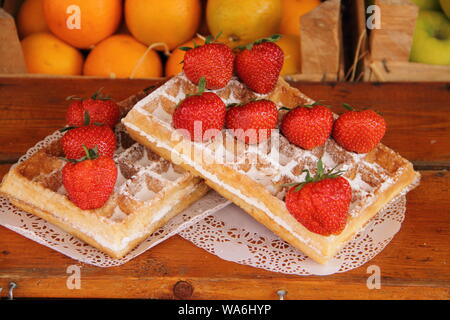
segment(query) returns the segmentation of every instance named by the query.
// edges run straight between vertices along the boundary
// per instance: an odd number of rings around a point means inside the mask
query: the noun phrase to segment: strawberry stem
[[[306,172],[305,182],[297,183],[285,184],[281,186],[284,187],[291,187],[296,186],[295,191],[296,192],[300,191],[306,184],[316,182],[323,181],[321,180],[336,178],[342,175],[345,171],[341,170],[339,170],[335,171],[337,166],[333,168],[330,170],[325,170],[322,159],[320,158],[317,163],[317,170],[315,175],[311,177],[309,170],[305,169],[301,173]]]
[[[212,35],[208,35],[205,40],[205,44],[208,44],[216,42],[218,38],[222,35],[222,31],[220,31],[214,38]]]
[[[90,117],[89,112],[85,110],[84,113],[84,123],[82,123],[86,126],[90,124]]]
[[[304,107],[311,108],[313,108],[315,106],[324,106],[328,108],[332,108],[328,105],[323,104],[321,101],[316,101],[310,104],[305,104]]]
[[[60,159],[66,161],[74,163],[78,163],[87,160],[94,160],[98,158],[99,157],[98,148],[96,145],[93,149],[88,149],[83,143],[82,147],[85,152],[86,155],[78,159],[71,159],[60,157]]]
[[[198,84],[198,94],[202,94],[205,90],[206,86],[206,79],[205,77],[201,77]]]
[[[354,107],[349,104],[345,103],[342,104],[344,108],[350,111],[354,111],[355,109]]]
[[[63,133],[64,132],[77,128],[76,126],[69,126],[59,129],[59,132]]]
[[[226,104],[226,108],[227,110],[237,106],[241,104],[237,103],[232,103],[227,105]]]
[[[94,100],[112,100],[112,98],[107,95],[103,95],[101,91],[103,90],[103,87],[102,87],[96,91],[91,97]]]
[[[81,161],[88,160],[93,160],[99,157],[98,148],[96,145],[93,149],[89,149],[84,145],[82,145],[83,150],[85,151],[86,155],[85,157],[81,158]]]
[[[279,34],[275,34],[270,37],[262,38],[255,41],[246,45],[238,46],[237,45],[236,49],[243,50],[245,49],[250,50],[252,49],[254,45],[260,44],[266,42],[275,42],[282,38],[283,37]]]

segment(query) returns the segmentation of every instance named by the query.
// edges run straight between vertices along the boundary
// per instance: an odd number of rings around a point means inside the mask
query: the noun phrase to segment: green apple
[[[440,0],[440,4],[442,9],[449,19],[450,19],[450,0]]]
[[[410,57],[410,61],[429,64],[444,65],[450,65],[450,21],[443,13],[436,11],[420,11],[417,20]]]
[[[439,10],[440,8],[439,0],[409,0],[412,2],[416,4],[422,10]],[[443,0],[444,2],[449,0]]]

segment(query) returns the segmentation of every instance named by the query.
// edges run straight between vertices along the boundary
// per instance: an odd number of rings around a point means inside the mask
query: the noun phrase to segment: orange
[[[21,38],[23,38],[33,33],[49,31],[47,24],[44,17],[43,6],[43,0],[25,0],[21,6],[17,16],[17,25],[19,34]]]
[[[117,78],[153,78],[162,76],[162,64],[159,56],[154,50],[150,49],[147,52],[147,47],[129,35],[119,34],[110,37],[99,43],[88,55],[84,67],[83,75]]]
[[[61,39],[75,47],[85,49],[91,47],[115,32],[119,25],[122,11],[122,0],[44,0],[44,13],[46,21],[51,31]]]
[[[82,71],[83,58],[80,52],[51,34],[46,32],[34,33],[28,36],[21,41],[23,51],[28,72],[31,73],[51,74],[60,75],[80,75]]]
[[[300,35],[300,17],[311,11],[321,4],[321,0],[282,0],[282,17],[279,32],[285,34]]]
[[[297,74],[301,72],[301,63],[300,44],[300,40],[298,36],[290,35],[282,35],[282,37],[279,41],[275,42],[280,46],[284,53],[284,61],[283,66],[281,71],[281,75],[288,75]]]
[[[183,68],[183,66],[182,62],[184,58],[186,51],[181,50],[178,48],[183,47],[189,47],[193,48],[194,46],[194,42],[198,45],[202,45],[205,41],[199,38],[195,38],[191,40],[179,46],[179,47],[172,51],[168,59],[167,60],[165,67],[165,76],[170,77],[168,76],[173,76],[181,72]]]
[[[147,45],[162,42],[166,44],[170,51],[182,43],[187,41],[192,38],[199,26],[201,15],[201,5],[199,0],[125,0],[125,18],[128,29],[135,38]]]
[[[209,0],[207,4],[206,15],[208,27],[212,35],[216,36],[221,32],[222,36],[218,39],[233,48],[240,45],[244,45],[260,38],[267,37],[277,33],[281,17],[281,0]]]

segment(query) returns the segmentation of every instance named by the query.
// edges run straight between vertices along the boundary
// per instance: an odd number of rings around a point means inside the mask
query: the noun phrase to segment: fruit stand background
[[[449,13],[450,0],[326,0],[124,0],[2,0],[1,5],[5,10],[0,12],[0,74],[50,74],[62,76],[88,76],[118,78],[159,78],[171,76],[181,71],[184,52],[178,47],[201,44],[204,36],[221,34],[219,40],[233,48],[276,33],[284,35],[278,43],[285,53],[286,60],[281,74],[291,80],[322,81],[348,80],[353,81],[450,81],[450,22],[445,13]],[[375,4],[381,8],[381,29],[367,30],[366,25],[366,5]],[[416,20],[418,25],[436,29],[430,37],[417,36],[413,39],[416,27]],[[68,25],[76,26],[77,20],[74,5],[80,8],[82,28],[69,30]],[[423,12],[433,10],[433,17],[426,18]],[[426,49],[430,46],[436,49],[429,54]],[[418,61],[427,63],[410,62],[411,56]]]

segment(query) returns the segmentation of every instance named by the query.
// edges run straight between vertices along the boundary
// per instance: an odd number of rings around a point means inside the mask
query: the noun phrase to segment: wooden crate
[[[300,81],[338,81],[343,79],[344,75],[344,53],[342,31],[342,5],[341,0],[329,0],[324,2],[318,7],[305,15],[301,17],[300,34],[301,73],[295,75],[287,76],[287,80]]]
[[[14,17],[22,1],[17,1],[5,0],[2,8],[0,8],[0,74],[22,74],[27,72],[25,62],[16,27]]]
[[[347,76],[351,81],[360,80],[374,82],[415,81],[450,81],[450,66],[441,66],[410,62],[409,58],[416,21],[419,9],[415,4],[408,0],[375,0],[375,4],[381,8],[381,29],[368,30],[366,26],[366,8],[364,0],[357,0],[352,3],[351,9],[356,20],[357,30],[357,37],[355,37],[355,62]]]
[[[286,76],[287,80],[298,81],[336,81],[344,79],[344,60],[342,35],[341,0],[326,0],[317,8],[302,17],[300,26],[301,38],[300,52],[302,61],[302,70],[300,74]],[[68,76],[46,75],[27,74],[23,55],[15,24],[14,18],[17,14],[23,0],[4,0],[3,6],[0,10],[0,76],[47,77],[69,77],[77,78],[86,76]]]

